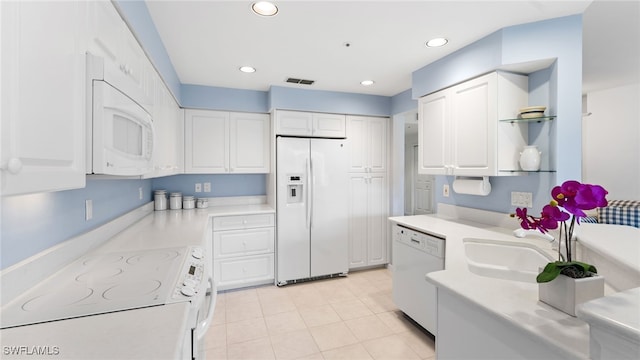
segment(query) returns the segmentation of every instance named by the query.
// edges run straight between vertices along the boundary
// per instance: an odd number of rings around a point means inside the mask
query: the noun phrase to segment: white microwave
[[[151,115],[140,105],[126,94],[117,88],[110,82],[101,75],[109,73],[103,69],[105,65],[102,58],[88,54],[88,69],[90,69],[88,79],[90,111],[87,133],[87,173],[124,176],[137,176],[146,174],[153,170],[154,128]]]

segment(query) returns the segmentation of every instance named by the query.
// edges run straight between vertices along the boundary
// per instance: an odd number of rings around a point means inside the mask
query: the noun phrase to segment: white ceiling
[[[275,1],[280,11],[275,17],[267,18],[254,15],[250,9],[252,1],[208,1],[150,0],[147,6],[176,71],[181,83],[266,91],[271,85],[392,96],[410,88],[412,72],[502,28],[513,25],[581,13],[591,4],[591,0],[553,1],[363,1]],[[607,7],[611,1],[602,1],[598,10],[585,13],[585,27],[591,22],[598,23],[603,16],[608,19],[599,30],[585,31],[585,37],[598,35],[603,30],[625,31],[626,27],[638,29],[638,1],[634,0],[617,7]],[[597,72],[596,80],[610,79],[600,73],[610,69],[600,63],[611,65],[612,56],[598,56],[598,65],[590,65],[591,54],[601,52],[585,44],[585,71]],[[631,53],[634,64],[623,60],[625,67],[638,66],[638,44],[631,46],[627,43],[609,48],[614,51],[636,47]],[[424,45],[427,40],[439,36],[447,37],[450,41],[444,48],[428,48]],[[289,77],[316,80],[311,86],[289,84],[284,82]],[[258,70],[252,74],[240,73],[238,67],[249,64]],[[364,87],[359,82],[366,79],[375,80],[374,86]],[[589,77],[585,72],[585,87]]]

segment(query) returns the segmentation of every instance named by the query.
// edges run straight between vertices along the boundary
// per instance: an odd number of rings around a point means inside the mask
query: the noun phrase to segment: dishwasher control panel
[[[394,225],[393,238],[394,241],[398,241],[419,250],[440,258],[444,258],[445,254],[445,239],[421,232],[405,227],[398,225]]]

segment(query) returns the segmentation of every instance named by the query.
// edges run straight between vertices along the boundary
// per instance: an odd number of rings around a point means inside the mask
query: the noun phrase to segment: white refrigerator
[[[346,139],[295,138],[277,137],[277,164],[276,168],[277,194],[277,262],[276,281],[278,285],[284,285],[292,281],[337,274],[346,274],[348,270],[348,164]]]

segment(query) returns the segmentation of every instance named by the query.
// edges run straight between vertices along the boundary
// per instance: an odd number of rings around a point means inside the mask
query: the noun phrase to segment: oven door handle
[[[196,329],[197,335],[197,339],[200,340],[202,339],[208,330],[211,325],[214,313],[216,303],[217,299],[217,289],[215,283],[211,277],[210,277],[208,281],[209,283],[209,287],[207,291],[207,296],[211,297],[206,318],[202,322],[198,324]]]

